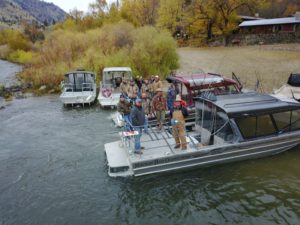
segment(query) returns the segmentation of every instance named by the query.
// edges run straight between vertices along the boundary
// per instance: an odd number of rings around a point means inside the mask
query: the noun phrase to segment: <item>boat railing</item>
[[[63,86],[65,92],[75,92],[82,91],[80,92],[89,91],[93,91],[94,87],[93,88],[93,83],[82,83],[80,86],[79,84],[80,88],[81,89],[76,88],[76,85],[72,83],[64,83]]]
[[[82,91],[93,91],[93,83],[82,83]]]
[[[173,154],[175,154],[174,149],[174,148],[176,144],[172,144],[168,141],[175,138],[173,134],[172,133],[172,126],[170,126],[169,122],[165,122],[162,127],[162,128],[158,133],[150,123],[146,127],[145,125],[141,126],[133,126],[129,121],[129,124],[125,124],[124,129],[124,131],[128,131],[128,130],[141,132],[141,131],[150,137],[150,140],[147,140],[141,141],[141,144],[144,143],[156,141],[163,141],[165,144],[161,146],[156,146],[149,149],[155,149],[164,147],[168,147]],[[187,129],[185,129],[184,135],[186,138],[186,143],[183,143],[197,150],[199,146],[195,142],[193,137],[191,137]],[[132,150],[131,148],[134,148],[135,140],[135,135],[140,135],[137,133],[126,138],[126,140],[128,144],[127,146]],[[190,141],[189,143],[187,139],[187,137]],[[182,137],[178,135],[179,139],[180,138]]]
[[[64,83],[63,85],[65,92],[74,92],[74,84],[70,83]]]

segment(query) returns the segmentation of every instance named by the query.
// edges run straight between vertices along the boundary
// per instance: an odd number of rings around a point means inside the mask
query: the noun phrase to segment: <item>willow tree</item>
[[[122,1],[121,10],[120,8],[122,18],[135,25],[135,26],[154,25],[155,25],[156,21],[157,13],[157,9],[159,5],[159,0],[124,0]]]
[[[160,0],[160,5],[158,11],[157,27],[168,29],[170,32],[174,33],[176,30],[178,26],[182,26],[183,20],[184,9],[184,5],[185,1],[183,0]]]
[[[229,35],[237,28],[239,20],[238,13],[237,15],[238,10],[242,8],[246,8],[250,11],[253,12],[263,4],[264,4],[266,0],[204,0],[195,0],[191,2],[189,13],[187,15],[187,19],[189,22],[190,26],[194,26],[196,28],[200,29],[205,27],[207,35],[207,40],[211,39],[214,35],[220,35],[224,37],[225,44],[227,43]]]

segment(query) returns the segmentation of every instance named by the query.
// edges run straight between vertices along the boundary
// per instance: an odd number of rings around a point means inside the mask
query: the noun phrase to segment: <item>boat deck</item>
[[[142,154],[136,154],[133,152],[134,146],[134,138],[130,138],[129,140],[126,140],[127,149],[129,156],[129,160],[133,163],[161,158],[167,156],[182,154],[189,152],[194,152],[198,150],[194,146],[198,144],[198,141],[192,137],[187,137],[187,150],[180,150],[182,148],[174,149],[175,145],[175,140],[171,134],[167,130],[159,132],[157,129],[153,129],[147,134],[143,133],[141,140],[141,145],[146,149],[142,150]]]

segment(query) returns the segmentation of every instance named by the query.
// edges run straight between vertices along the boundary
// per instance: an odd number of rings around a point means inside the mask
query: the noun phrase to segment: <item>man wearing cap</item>
[[[162,89],[162,81],[161,83],[160,78],[157,74],[155,77],[154,83],[153,81],[153,88],[154,92],[157,92],[158,89]]]
[[[163,95],[162,89],[158,88],[156,92],[158,93],[154,96],[154,97],[152,101],[152,107],[156,114],[157,120],[157,124],[158,130],[161,130],[163,125],[165,121],[165,117],[167,106],[166,98]]]
[[[117,106],[117,111],[122,114],[123,118],[125,124],[124,125],[126,130],[130,130],[130,116],[131,106],[130,102],[126,101],[125,96],[126,95],[122,94],[121,93],[119,102]]]
[[[181,146],[181,150],[186,150],[187,148],[186,136],[185,131],[185,120],[184,116],[182,112],[182,108],[181,99],[180,95],[177,95],[175,100],[174,105],[173,117],[171,121],[172,127],[172,134],[174,138],[176,143],[175,148],[180,148]]]
[[[152,94],[152,88],[151,84],[150,84],[148,79],[145,79],[143,83],[141,88],[141,92],[142,94],[145,93],[147,94],[147,97],[152,97],[151,92]]]
[[[130,117],[132,124],[134,130],[139,132],[138,133],[134,138],[135,140],[134,153],[137,154],[142,154],[142,152],[141,150],[145,148],[141,146],[140,141],[142,135],[142,131],[144,127],[145,121],[145,115],[144,111],[142,107],[142,100],[138,98],[135,102],[135,106],[131,109]]]
[[[120,83],[120,87],[121,93],[127,95],[128,93],[127,94],[128,86],[127,81],[124,79],[123,78],[121,85]]]
[[[138,88],[134,81],[135,80],[131,80],[127,90],[127,93],[130,98],[136,98],[136,97],[138,94]]]

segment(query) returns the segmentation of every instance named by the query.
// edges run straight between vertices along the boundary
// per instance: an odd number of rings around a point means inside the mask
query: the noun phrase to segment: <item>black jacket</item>
[[[132,125],[135,126],[143,126],[145,122],[145,116],[144,109],[142,107],[138,107],[134,106],[131,111],[130,116]]]

